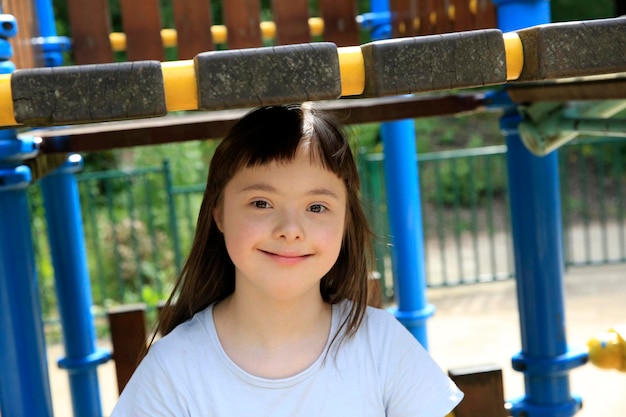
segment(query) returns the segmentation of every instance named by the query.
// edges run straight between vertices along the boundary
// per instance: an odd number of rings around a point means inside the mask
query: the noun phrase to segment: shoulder
[[[371,307],[367,307],[364,315],[362,324],[357,333],[365,336],[373,342],[379,345],[386,345],[390,348],[394,348],[394,351],[408,349],[419,349],[421,346],[417,340],[410,333],[396,318],[390,311],[378,308]]]
[[[463,395],[414,336],[402,325],[390,311],[368,307],[364,316],[362,324],[350,344],[353,351],[346,354],[352,355],[354,351],[367,352],[366,356],[371,358],[381,384],[383,400],[388,416],[437,417],[445,415],[462,399]]]
[[[198,360],[208,343],[209,337],[207,330],[207,315],[211,309],[207,309],[198,313],[190,320],[176,327],[173,331],[153,343],[148,352],[135,371],[122,393],[112,415],[116,417],[153,415],[166,416],[183,416],[188,415],[189,404],[194,401],[191,395],[198,379],[206,371],[204,362]]]

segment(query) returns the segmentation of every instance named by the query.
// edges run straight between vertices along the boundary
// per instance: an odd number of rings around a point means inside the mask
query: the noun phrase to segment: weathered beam
[[[88,124],[62,128],[34,130],[26,134],[42,137],[41,153],[78,152],[85,152],[136,146],[152,145],[184,141],[214,139],[223,137],[237,120],[243,116],[250,109],[237,109],[198,113],[180,116],[166,116],[162,118],[131,121],[124,121],[101,124]],[[344,124],[356,124],[387,121],[400,119],[449,115],[480,110],[485,102],[482,94],[467,94],[463,95],[415,96],[393,97],[374,99],[347,99],[322,102],[316,103],[317,107],[335,112]]]

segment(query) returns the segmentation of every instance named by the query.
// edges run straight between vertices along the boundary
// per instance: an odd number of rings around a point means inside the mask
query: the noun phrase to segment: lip
[[[286,253],[266,251],[267,250],[260,250],[260,252],[266,255],[272,259],[280,263],[285,264],[290,264],[290,265],[299,263],[309,258],[311,254]]]

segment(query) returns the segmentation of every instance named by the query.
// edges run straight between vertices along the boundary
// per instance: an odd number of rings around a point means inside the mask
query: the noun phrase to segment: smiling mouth
[[[263,253],[273,258],[286,261],[289,262],[294,262],[305,259],[313,255],[311,254],[285,254],[277,253],[263,250],[259,250]]]

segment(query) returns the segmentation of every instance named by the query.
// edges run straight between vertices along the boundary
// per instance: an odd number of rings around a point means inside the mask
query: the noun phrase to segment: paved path
[[[503,369],[506,399],[513,398],[524,394],[523,376],[511,369],[510,358],[521,349],[514,280],[501,282],[429,290],[429,301],[438,309],[435,315],[429,322],[429,338],[430,350],[443,369],[489,364],[497,364]],[[566,318],[568,343],[572,346],[586,345],[587,338],[616,324],[626,323],[626,265],[572,268],[566,274]],[[570,379],[572,391],[583,398],[584,408],[576,417],[618,417],[626,414],[626,373],[599,370],[590,364],[572,371]],[[55,417],[71,417],[71,405],[66,372],[57,369],[56,362],[62,351],[58,345],[49,348],[50,373]],[[103,410],[105,416],[109,416],[117,397],[117,390],[112,362],[99,368]]]

